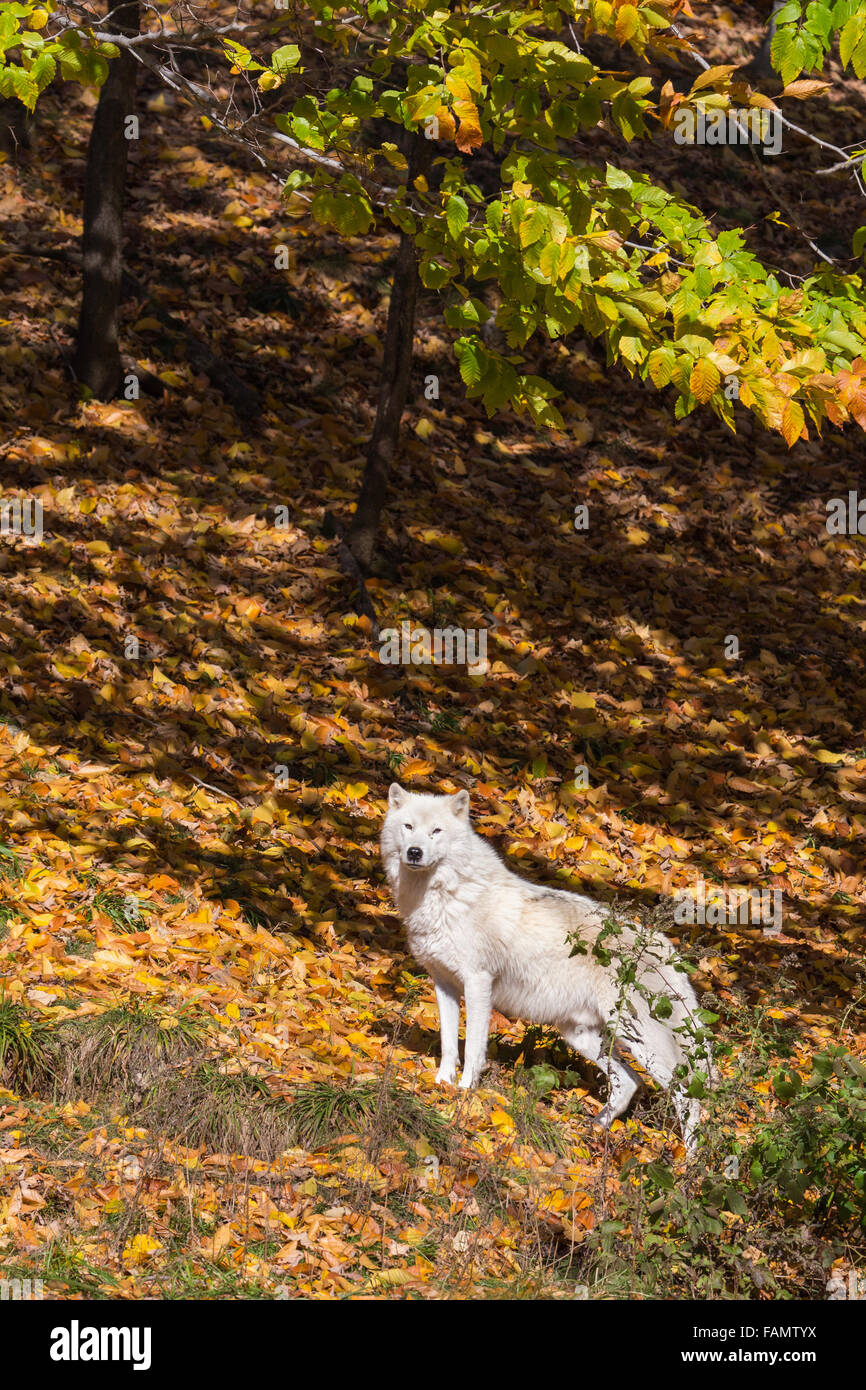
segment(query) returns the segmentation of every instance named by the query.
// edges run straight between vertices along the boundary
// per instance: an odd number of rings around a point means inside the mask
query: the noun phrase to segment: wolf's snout
[[[419,864],[421,861],[423,856],[423,852],[421,848],[416,846],[412,846],[407,849],[406,854],[407,861],[411,864]]]

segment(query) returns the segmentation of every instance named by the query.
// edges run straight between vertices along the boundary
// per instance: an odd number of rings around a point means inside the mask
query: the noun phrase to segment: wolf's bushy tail
[[[695,1153],[695,1134],[700,1121],[700,1098],[688,1094],[693,1075],[704,1072],[711,1085],[716,1077],[711,1048],[698,1014],[698,1002],[685,970],[677,969],[677,959],[669,941],[653,933],[647,941],[638,941],[639,956],[638,989],[620,1014],[617,1032],[638,1062],[657,1083],[670,1091],[682,1128],[687,1152]]]

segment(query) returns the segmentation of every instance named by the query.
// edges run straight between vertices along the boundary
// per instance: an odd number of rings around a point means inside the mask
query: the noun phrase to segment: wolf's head
[[[461,840],[469,828],[469,793],[463,789],[453,796],[411,793],[394,782],[389,789],[388,808],[382,834],[382,851],[386,861],[398,858],[400,866],[412,871],[430,870],[455,853],[455,843]]]

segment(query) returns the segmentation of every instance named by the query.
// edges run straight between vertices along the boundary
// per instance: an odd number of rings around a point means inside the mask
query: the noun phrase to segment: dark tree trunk
[[[774,0],[772,10],[766,31],[760,47],[750,65],[751,70],[755,76],[764,77],[770,77],[777,76],[772,66],[771,57],[771,48],[776,29],[776,15],[783,7],[785,0]]]
[[[401,233],[392,287],[384,349],[384,357],[375,424],[367,453],[358,502],[347,536],[347,542],[362,569],[369,570],[380,519],[385,502],[392,465],[398,449],[400,425],[407,398],[411,374],[418,279],[417,259],[413,236]],[[411,191],[415,179],[429,170],[433,151],[432,143],[418,133],[410,137],[408,157],[408,186]]]
[[[122,269],[123,213],[129,142],[126,135],[126,117],[134,112],[137,64],[129,50],[121,48],[119,56],[109,61],[109,74],[101,89],[89,141],[84,197],[83,288],[75,362],[76,376],[100,399],[110,399],[120,394],[123,377],[118,338],[118,324]],[[131,36],[139,32],[140,17],[138,0],[114,9],[110,22],[114,31]]]
[[[18,98],[1,98],[0,103],[0,151],[12,160],[16,160],[29,149],[32,142],[30,129],[32,121],[31,114]]]

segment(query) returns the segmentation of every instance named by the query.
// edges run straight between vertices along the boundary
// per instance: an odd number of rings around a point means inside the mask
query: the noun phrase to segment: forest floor
[[[828,535],[826,505],[863,479],[863,438],[854,429],[787,447],[744,415],[734,436],[704,410],[676,424],[666,397],[605,366],[595,344],[549,345],[537,360],[562,389],[563,429],[544,436],[510,414],[490,420],[465,395],[431,296],[422,296],[416,372],[379,575],[368,584],[381,626],[488,628],[488,672],[382,665],[368,620],[356,615],[324,514],[349,514],[374,413],[394,237],[341,240],[317,227],[188,111],[147,85],[130,165],[124,350],[164,381],[165,398],[82,404],[67,367],[77,312],[82,169],[95,96],[66,87],[40,104],[30,149],[0,165],[0,403],[14,427],[2,453],[3,494],[43,501],[44,538],[0,543],[0,1086],[0,1276],[43,1277],[48,1297],[354,1297],[683,1296],[822,1296],[830,1267],[864,1260],[862,1245],[824,1208],[734,1181],[729,1163],[785,1106],[779,1070],[808,1075],[811,1058],[832,1043],[864,1056],[866,669],[863,537]],[[688,1165],[663,1097],[651,1091],[607,1136],[592,1123],[604,1100],[600,1076],[549,1035],[494,1015],[491,1074],[472,1096],[434,1086],[437,1019],[431,983],[409,957],[378,859],[377,839],[392,779],[418,789],[471,790],[474,822],[523,874],[595,894],[614,909],[662,924],[696,966],[695,982],[720,1045],[723,1085],[700,1161]],[[758,171],[743,151],[681,151],[656,139],[648,161],[656,174],[727,224],[743,223],[765,259],[805,274],[812,254],[787,220],[767,221],[771,181],[820,241],[833,202],[832,236],[846,245],[862,216],[847,183],[816,186],[811,147]],[[782,925],[677,925],[672,900],[700,882],[781,892]],[[165,325],[170,313],[261,395],[260,414],[241,420]],[[862,84],[847,82],[803,110],[811,129],[863,109]],[[759,31],[722,13],[717,62],[748,53]],[[635,165],[648,154],[608,136],[592,155]],[[660,1223],[640,1208],[646,1180],[667,1204]],[[439,400],[424,399],[427,375],[439,376]],[[589,507],[589,529],[575,530],[576,505]]]

